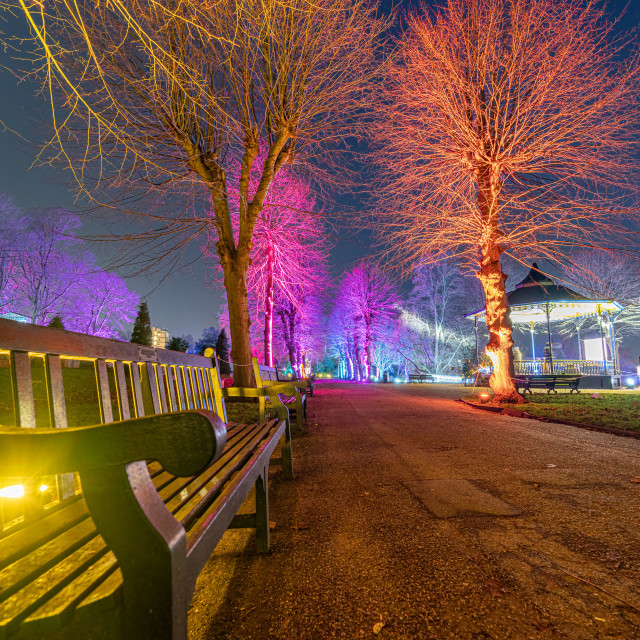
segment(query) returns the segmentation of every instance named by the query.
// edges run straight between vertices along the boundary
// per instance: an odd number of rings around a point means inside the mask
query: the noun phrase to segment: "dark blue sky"
[[[40,142],[46,138],[47,101],[36,93],[37,87],[27,82],[18,83],[15,77],[6,70],[0,69],[0,119],[10,128],[33,143],[28,143],[10,131],[0,132],[0,192],[13,196],[17,205],[26,212],[31,208],[48,207],[64,207],[74,211],[73,195],[67,184],[67,177],[60,167],[39,167],[28,170]],[[207,284],[204,267],[199,263],[178,273],[158,286],[157,277],[128,279],[130,286],[143,296],[147,296],[153,325],[168,328],[173,335],[191,334],[197,338],[205,327],[217,324],[217,316],[221,301],[220,289]],[[369,253],[366,234],[350,235],[338,234],[333,256],[333,267],[337,276],[353,261]],[[624,28],[637,27],[640,23],[640,0],[630,0],[623,23]],[[24,26],[13,19],[0,27],[6,33],[23,33]],[[612,15],[618,15],[627,4],[627,0],[613,0],[610,4]],[[85,233],[99,233],[99,225],[87,219],[83,229]],[[9,56],[3,53],[0,64],[12,66]],[[109,248],[96,251],[106,261]],[[393,3],[402,7],[417,6],[406,1]],[[388,11],[392,3],[388,0],[382,2],[383,10]]]

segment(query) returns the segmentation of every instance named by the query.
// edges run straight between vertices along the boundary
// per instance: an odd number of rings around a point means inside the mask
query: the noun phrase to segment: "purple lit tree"
[[[361,263],[345,274],[340,284],[332,316],[342,334],[339,348],[352,363],[353,372],[359,380],[370,380],[371,373],[373,344],[388,334],[398,313],[399,300],[394,285],[377,267],[369,263]]]
[[[133,320],[139,296],[128,289],[124,279],[97,266],[93,254],[80,250],[81,240],[72,233],[80,224],[79,218],[62,209],[44,210],[33,216],[19,216],[19,211],[13,207],[2,221],[0,232],[0,308],[24,314],[35,324],[48,325],[55,316],[59,316],[68,330],[112,338],[122,337],[127,325]]]

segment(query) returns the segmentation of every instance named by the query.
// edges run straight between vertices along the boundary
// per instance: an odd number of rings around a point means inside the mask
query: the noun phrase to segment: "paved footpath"
[[[342,638],[455,639],[640,638],[640,485],[629,482],[640,473],[640,441],[568,427],[476,411],[455,401],[463,389],[445,386],[321,383],[311,401],[309,425],[304,435],[294,439],[295,480],[288,483],[279,478],[271,484],[271,519],[275,521],[272,553],[261,557],[254,554],[252,533],[227,532],[199,582],[190,615],[191,640],[235,639],[246,640]]]

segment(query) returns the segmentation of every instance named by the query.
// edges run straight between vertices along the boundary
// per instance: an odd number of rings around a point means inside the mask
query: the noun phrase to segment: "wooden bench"
[[[419,373],[421,374],[409,374],[409,382],[415,382],[422,383],[433,382],[433,374],[425,374]]]
[[[0,319],[0,444],[0,486],[24,487],[22,516],[3,524],[0,536],[0,638],[88,639],[93,638],[154,639],[187,637],[187,611],[198,575],[227,528],[255,528],[258,551],[269,550],[268,471],[270,464],[281,464],[285,478],[292,477],[289,414],[276,395],[269,398],[279,417],[253,424],[226,424],[225,397],[266,398],[270,389],[220,389],[218,373],[211,359]],[[255,486],[255,512],[236,514]],[[5,508],[13,498],[0,498]],[[3,408],[8,391],[10,410]],[[281,456],[271,458],[279,446]]]
[[[276,368],[259,364],[257,358],[253,357],[252,361],[255,380],[258,388],[272,390],[272,394],[277,391],[279,399],[288,409],[292,417],[295,417],[297,430],[301,431],[306,413],[307,395],[312,395],[312,382],[307,380],[291,381],[284,381],[280,379]],[[260,398],[260,418],[264,419],[266,409],[270,407],[272,395],[267,395]]]
[[[528,392],[532,395],[532,388],[546,388],[549,395],[552,391],[557,394],[556,386],[570,388],[570,393],[581,393],[578,387],[582,376],[577,375],[557,374],[553,375],[517,375],[515,379],[518,391],[522,388],[524,393]]]

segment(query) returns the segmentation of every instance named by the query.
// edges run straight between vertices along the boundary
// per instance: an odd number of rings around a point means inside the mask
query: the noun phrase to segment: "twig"
[[[636,611],[640,612],[640,608],[628,602],[622,598],[612,593],[588,580],[581,577],[570,572],[566,570],[561,567],[556,567],[561,571],[566,574],[578,580],[583,582],[588,585],[599,590],[613,598],[619,601]]]

